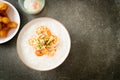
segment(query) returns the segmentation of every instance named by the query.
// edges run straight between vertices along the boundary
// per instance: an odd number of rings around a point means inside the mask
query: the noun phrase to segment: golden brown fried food
[[[0,10],[0,14],[6,13],[5,12],[5,11]]]
[[[2,22],[2,16],[0,16],[0,22]]]
[[[8,31],[4,30],[0,30],[0,37],[7,37]]]
[[[10,30],[9,26],[8,28],[6,24],[2,24],[2,30],[9,31]]]
[[[15,28],[19,25],[15,22],[11,22],[7,24],[7,27],[11,28]]]
[[[0,23],[0,30],[2,30],[2,23]]]
[[[2,17],[2,21],[4,24],[8,24],[10,21],[8,17]]]
[[[7,25],[3,23],[1,23],[2,29],[0,31],[0,37],[7,37],[8,32],[10,29],[11,28],[7,27]]]
[[[6,11],[8,9],[8,5],[5,3],[1,3],[0,6],[0,10],[2,11]]]
[[[7,13],[5,12],[7,11],[1,11],[0,9],[0,16],[4,17],[8,17]]]
[[[15,22],[10,21],[10,20],[6,12],[7,8],[8,10],[8,5],[5,3],[0,3],[0,37],[7,37],[8,33],[10,29],[15,28],[19,25]]]
[[[2,17],[0,14],[0,22],[6,24],[8,24],[10,21],[11,20],[7,17]]]
[[[0,15],[3,16],[5,12],[6,14],[6,11],[4,11],[0,10]]]

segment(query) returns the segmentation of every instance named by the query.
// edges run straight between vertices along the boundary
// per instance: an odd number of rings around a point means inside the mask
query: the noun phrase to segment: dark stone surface
[[[63,64],[56,68],[56,69],[45,72],[41,72],[33,70],[25,66],[19,58],[17,54],[16,47],[16,42],[19,32],[18,33],[13,39],[8,42],[1,45],[0,46],[0,80],[120,80],[120,0],[46,0],[46,4],[44,10],[40,13],[37,15],[30,15],[26,14],[21,10],[20,9],[18,5],[17,0],[6,0],[8,1],[14,5],[18,10],[20,14],[21,18],[21,22],[20,31],[25,24],[31,20],[35,18],[42,17],[51,17],[56,19],[63,23],[68,30],[70,34],[72,42],[71,44],[72,44],[71,50],[69,55]]]

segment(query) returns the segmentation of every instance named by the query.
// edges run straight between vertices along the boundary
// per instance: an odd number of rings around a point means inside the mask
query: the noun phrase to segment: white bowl
[[[71,45],[71,42],[69,34],[65,27],[59,22],[57,20],[50,18],[44,17],[42,18],[38,18],[33,20],[26,24],[20,32],[17,40],[17,51],[20,58],[22,60],[24,64],[31,68],[35,70],[44,71],[50,70],[55,68],[57,67],[64,62],[64,61],[67,57],[69,53]],[[58,36],[59,40],[58,47],[56,52],[54,56],[53,57],[45,56],[40,56],[40,57],[35,55],[33,47],[31,47],[28,43],[28,39],[35,34],[35,31],[36,27],[43,26],[41,25],[47,26],[51,31],[51,32],[57,36]]]
[[[45,0],[39,0],[41,3],[41,8],[40,6],[39,10],[31,12],[31,11],[26,10],[25,6],[24,5],[24,1],[26,0],[18,0],[19,5],[21,9],[25,12],[29,14],[37,14],[42,11],[45,5]]]
[[[10,3],[6,1],[0,1],[0,3],[5,3],[9,5],[7,6],[9,6],[7,10],[7,14],[11,21],[14,21],[18,23],[18,24],[17,28],[13,29],[12,29],[8,32],[8,36],[5,38],[0,38],[0,44],[4,43],[10,40],[15,36],[18,31],[20,24],[20,17],[18,12],[14,6]]]

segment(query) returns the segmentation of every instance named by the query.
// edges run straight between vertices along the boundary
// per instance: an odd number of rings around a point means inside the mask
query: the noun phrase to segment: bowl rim
[[[30,21],[26,24],[24,26],[28,25],[30,23],[35,20],[40,19],[50,19],[55,21],[61,24],[66,31],[68,35],[70,44],[69,43],[69,48],[67,54],[63,60],[62,59],[61,63],[56,66],[52,68],[41,70],[43,69],[34,68],[30,66],[24,61],[20,55],[20,52],[18,52],[19,48],[18,47],[18,43],[19,37],[22,33],[22,29],[23,30],[22,28],[18,36],[16,46],[17,44],[16,48],[17,46],[17,53],[19,57],[24,64],[25,65],[31,69],[33,70],[40,71],[49,71],[54,69],[61,65],[67,58],[70,52],[71,48],[71,38],[69,33],[66,27],[59,21],[55,19],[48,17],[39,17],[41,18],[37,18]]]
[[[17,10],[11,3],[7,1],[1,0],[0,3],[2,2],[8,4],[8,6],[10,6],[17,14],[19,18],[18,19],[18,25],[16,29],[12,34],[11,37],[9,37],[7,36],[5,40],[1,41],[0,44],[2,44],[11,40],[17,33],[20,27],[20,16]]]

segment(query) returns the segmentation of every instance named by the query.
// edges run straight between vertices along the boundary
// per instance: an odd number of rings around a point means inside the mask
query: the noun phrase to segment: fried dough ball
[[[9,22],[7,25],[7,27],[11,28],[15,28],[19,25],[15,22]]]
[[[2,23],[0,23],[0,31],[2,28]]]
[[[4,30],[0,30],[0,37],[7,37],[8,31]]]
[[[4,17],[0,16],[0,22],[5,23],[3,24],[7,24],[11,21],[10,20],[8,17]]]
[[[2,11],[6,11],[8,9],[8,5],[5,3],[1,3],[0,6],[0,10]]]
[[[0,22],[2,22],[2,16],[0,16]]]
[[[8,27],[6,26],[8,25],[1,23],[2,29],[0,31],[0,37],[7,37],[8,31],[11,29]]]
[[[4,17],[3,16],[2,21],[4,24],[8,24],[10,21],[8,17]]]
[[[5,12],[7,11],[1,11],[0,9],[0,16],[4,17],[8,17],[7,13]]]
[[[6,12],[7,8],[8,10],[8,5],[5,3],[0,3],[0,37],[2,38],[7,37],[9,30],[13,28],[15,28],[19,25],[15,22],[12,22],[8,16]]]
[[[8,28],[6,24],[2,24],[2,30],[9,31],[10,30],[9,26]]]

